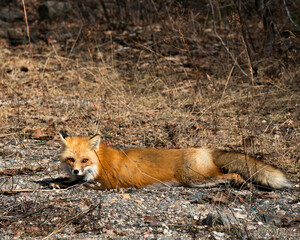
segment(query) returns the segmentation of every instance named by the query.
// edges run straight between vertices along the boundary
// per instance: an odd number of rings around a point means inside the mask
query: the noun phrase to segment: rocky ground
[[[165,188],[125,189],[117,191],[97,191],[83,185],[77,185],[64,189],[51,189],[48,184],[54,180],[41,172],[31,176],[1,177],[1,199],[6,204],[1,206],[1,238],[7,239],[16,238],[41,238],[64,239],[68,238],[77,239],[95,238],[106,239],[241,239],[297,239],[299,235],[299,190],[274,191],[270,192],[241,190],[222,187],[207,189],[195,189],[179,187]]]
[[[15,162],[7,156],[5,163],[1,162],[1,169],[5,169],[0,172],[1,201],[0,210],[0,239],[26,239],[30,238],[45,239],[185,239],[299,239],[299,225],[300,203],[299,184],[293,180],[294,184],[293,188],[284,190],[253,190],[241,189],[231,186],[221,186],[210,188],[197,189],[193,188],[159,186],[136,189],[125,189],[105,191],[97,190],[94,185],[84,183],[74,184],[66,184],[63,173],[60,173],[56,154],[59,147],[57,142],[52,149],[46,149],[36,142],[25,143],[44,161],[38,165],[33,163],[25,167],[26,163],[21,167],[17,167],[20,163]],[[14,148],[14,145],[6,146],[0,148]]]

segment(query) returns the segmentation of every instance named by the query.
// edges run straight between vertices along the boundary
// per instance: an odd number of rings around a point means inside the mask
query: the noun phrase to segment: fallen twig
[[[83,217],[91,212],[99,206],[101,207],[101,200],[100,202],[92,206],[87,210],[75,216],[70,218],[71,219],[66,220],[64,224],[60,227],[56,229],[48,235],[41,240],[44,240],[48,239],[55,234],[60,232],[64,229],[72,222],[77,219],[83,218]]]
[[[20,169],[6,169],[2,171],[0,171],[0,176],[6,176],[23,175],[31,175],[36,173],[45,170],[45,167],[38,167],[34,169],[28,168],[29,167],[24,167]]]

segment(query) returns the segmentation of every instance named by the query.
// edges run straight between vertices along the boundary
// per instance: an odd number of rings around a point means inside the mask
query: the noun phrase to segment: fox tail
[[[278,189],[284,188],[293,186],[289,180],[288,180],[283,172],[254,158],[241,153],[225,151],[221,150],[214,150],[212,154],[214,162],[217,166],[229,173],[236,173],[242,176],[246,181],[250,180],[256,183],[273,188]]]

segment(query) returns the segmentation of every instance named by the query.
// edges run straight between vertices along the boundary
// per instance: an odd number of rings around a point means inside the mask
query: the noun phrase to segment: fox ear
[[[61,131],[60,130],[59,134],[61,141],[62,145],[65,146],[67,145],[67,142],[65,138],[69,136],[65,133],[67,132]]]
[[[100,136],[101,135],[94,135],[96,136],[92,136],[88,141],[89,146],[91,150],[93,150],[98,151],[99,149],[99,145],[101,141]]]

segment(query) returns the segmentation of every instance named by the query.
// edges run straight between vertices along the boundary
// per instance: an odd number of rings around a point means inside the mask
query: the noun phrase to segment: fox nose
[[[77,175],[78,173],[79,175],[79,170],[75,169],[74,171],[73,169],[73,174]]]

